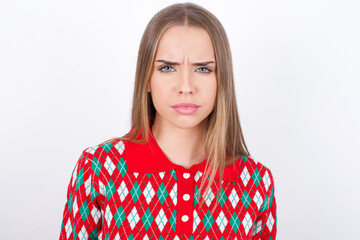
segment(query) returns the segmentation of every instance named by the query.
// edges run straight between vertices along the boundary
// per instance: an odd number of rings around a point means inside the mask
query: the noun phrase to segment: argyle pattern
[[[276,204],[274,186],[274,181],[271,171],[261,163],[249,157],[244,157],[233,163],[241,166],[239,182],[222,181],[222,189],[219,200],[216,199],[217,186],[214,182],[208,196],[200,196],[199,191],[203,173],[199,171],[194,175],[195,185],[193,203],[194,209],[193,213],[192,234],[177,234],[177,204],[178,177],[175,170],[156,173],[141,173],[128,171],[125,156],[126,142],[115,140],[91,147],[85,149],[77,161],[69,182],[66,201],[61,225],[60,240],[71,239],[101,239],[108,240],[131,239],[224,239],[244,239],[267,240],[276,238],[277,225]],[[212,215],[211,210],[217,200],[218,204]],[[204,205],[200,207],[202,197],[206,200]]]

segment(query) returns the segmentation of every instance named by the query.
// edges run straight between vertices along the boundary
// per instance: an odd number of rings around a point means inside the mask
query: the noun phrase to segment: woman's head
[[[140,102],[143,108],[148,113],[142,112],[148,116],[155,117],[156,111],[151,94],[148,90],[155,68],[159,64],[155,62],[156,53],[160,50],[159,48],[162,38],[177,28],[180,29],[200,29],[205,36],[203,42],[211,41],[211,48],[207,47],[207,54],[202,57],[207,58],[211,58],[215,60],[216,68],[212,74],[216,79],[216,100],[214,104],[214,112],[209,116],[209,120],[217,115],[226,114],[225,108],[235,100],[235,95],[233,81],[232,59],[229,45],[225,31],[218,19],[211,13],[202,7],[192,3],[178,3],[167,7],[155,14],[148,24],[144,32],[140,45],[138,56],[133,103],[133,108]],[[132,128],[136,126],[135,122],[140,116],[139,107],[137,112],[135,110],[136,118],[133,114]],[[177,89],[178,91],[183,89]]]
[[[179,101],[183,102],[196,101],[206,103],[206,107],[196,119],[184,123],[189,127],[199,124],[202,119],[207,120],[201,122],[206,124],[205,148],[209,166],[205,174],[211,176],[205,191],[208,191],[218,169],[220,173],[220,181],[222,177],[224,168],[243,156],[250,156],[243,137],[238,114],[235,94],[231,53],[229,43],[223,26],[214,15],[202,7],[193,3],[177,3],[164,8],[154,15],[148,24],[142,37],[138,53],[133,100],[131,134],[116,139],[127,140],[142,143],[146,142],[150,130],[149,123],[149,118],[154,118],[157,110],[165,115],[164,105],[175,104]],[[167,67],[160,72],[158,68],[162,63],[154,60],[175,60],[182,64],[180,70],[174,73],[171,68]],[[214,72],[208,74],[203,73],[204,69],[191,65],[196,61],[212,61],[216,62],[206,66]],[[163,87],[160,83],[168,77],[175,80],[172,84],[168,83]],[[180,126],[181,122],[171,115],[166,116]],[[202,94],[200,87],[209,91],[209,96],[205,97],[205,93]],[[196,52],[191,53],[189,49],[194,49],[195,44],[200,45]],[[170,93],[165,91],[175,91],[178,95],[174,97]],[[203,178],[199,192],[201,192],[206,178]],[[197,79],[196,83],[184,79]],[[164,103],[169,95],[169,101]],[[181,41],[188,43],[183,45]],[[219,190],[221,185],[219,180]],[[181,49],[177,49],[180,45]]]
[[[154,59],[152,73],[148,83],[148,87],[147,91],[150,93],[152,102],[156,110],[156,122],[159,123],[169,122],[173,125],[179,128],[199,128],[200,132],[206,128],[207,122],[207,118],[214,108],[217,89],[216,64],[212,42],[210,36],[203,28],[184,25],[175,25],[167,29],[160,39]],[[173,106],[180,103],[192,103],[199,106],[195,112],[191,114],[183,114],[178,112],[180,108],[174,108]]]

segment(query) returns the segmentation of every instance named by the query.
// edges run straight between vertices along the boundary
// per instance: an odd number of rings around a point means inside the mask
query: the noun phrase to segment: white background
[[[226,29],[232,50],[238,106],[246,143],[252,156],[272,170],[275,181],[275,195],[278,207],[278,239],[356,239],[360,236],[359,218],[360,176],[359,172],[360,122],[359,104],[360,78],[360,2],[356,0],[304,0],[300,1],[274,0],[207,1],[193,1],[206,8],[218,17]],[[0,130],[1,161],[0,166],[0,239],[58,239],[66,196],[66,189],[76,162],[83,149],[128,132],[130,125],[130,117],[137,53],[142,34],[150,18],[158,11],[176,1],[84,1],[13,0],[0,2],[0,101],[1,105]]]

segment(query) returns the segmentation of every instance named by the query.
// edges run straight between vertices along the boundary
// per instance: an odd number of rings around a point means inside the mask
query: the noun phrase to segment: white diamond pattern
[[[113,217],[109,206],[107,206],[105,212],[105,218],[107,222],[109,228],[112,218],[113,220]]]
[[[109,158],[107,155],[106,160],[104,164],[104,166],[110,175],[110,176],[112,175],[115,168],[115,166],[110,158]]]
[[[114,239],[115,240],[120,240],[120,236],[119,233],[117,233]]]
[[[124,201],[124,200],[128,194],[129,192],[124,181],[122,181],[119,188],[117,189],[119,190],[117,190],[120,197],[120,200],[123,201]]]
[[[106,190],[104,185],[99,179],[99,190],[101,195],[105,196],[105,190]]]
[[[101,213],[98,209],[94,207],[91,212],[91,214],[95,222],[95,224],[97,224],[99,219],[100,219]]]
[[[206,198],[206,203],[208,207],[212,202],[215,196],[213,193],[212,189],[210,188]]]
[[[79,239],[82,240],[87,240],[88,238],[88,234],[86,230],[85,226],[83,226],[80,231],[78,235]]]
[[[250,178],[250,176],[247,168],[246,167],[245,165],[244,169],[241,174],[241,178],[244,185],[245,186],[246,186]]]
[[[194,177],[195,181],[198,182],[198,181],[203,174],[199,171],[198,170]]]
[[[73,216],[75,216],[77,212],[79,209],[78,210],[77,200],[75,196],[73,204]]]
[[[160,229],[160,232],[163,232],[161,231],[165,228],[164,227],[168,220],[166,217],[165,213],[164,213],[163,209],[161,209],[155,220],[157,224],[159,229]]]
[[[135,206],[127,217],[128,221],[130,224],[131,229],[135,229],[134,228],[139,220],[140,219],[138,214],[137,211],[136,207]]]
[[[261,220],[259,221],[255,221],[253,226],[251,236],[253,236],[257,234],[261,229],[262,225],[262,221]]]
[[[147,204],[148,202],[148,205],[151,201],[155,193],[155,191],[154,191],[150,182],[149,181],[145,188],[143,194],[145,196]]]
[[[250,216],[248,212],[246,212],[246,214],[242,222],[243,224],[243,226],[245,230],[245,231],[247,235],[249,231],[252,226],[252,221]]]
[[[72,226],[71,225],[70,218],[65,226],[66,234],[66,235],[68,239],[72,231]]]
[[[86,192],[86,196],[89,196],[91,188],[90,184],[91,186],[91,178],[89,177],[85,182],[84,187],[85,185]]]
[[[87,152],[91,154],[94,154],[99,146],[92,146],[94,147],[90,147],[85,150]]]
[[[259,210],[263,202],[263,197],[262,199],[261,195],[258,190],[257,190],[255,194],[253,199],[256,204],[258,208]]]
[[[159,175],[162,180],[164,178],[165,172],[159,172]]]
[[[274,224],[274,219],[271,212],[270,213],[270,214],[266,223],[267,226],[270,232],[271,232]]]
[[[217,219],[216,220],[217,225],[218,225],[221,232],[223,233],[224,229],[225,229],[228,222],[224,213],[222,212],[224,211],[221,211]]]
[[[266,191],[267,191],[271,182],[268,171],[266,171],[262,179],[264,183]]]
[[[120,140],[115,146],[115,147],[118,151],[121,155],[125,149],[125,146],[122,140]]]
[[[229,201],[230,201],[233,208],[235,208],[240,199],[235,189],[233,188],[229,196]]]
[[[175,183],[173,188],[172,189],[170,193],[170,196],[173,201],[173,202],[176,207],[177,201],[177,183]]]
[[[196,211],[194,209],[193,216],[193,220],[194,218],[193,223],[193,232],[194,232],[200,222],[200,219]]]

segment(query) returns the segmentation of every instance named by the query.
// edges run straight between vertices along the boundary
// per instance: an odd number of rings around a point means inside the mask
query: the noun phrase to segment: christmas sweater
[[[274,181],[271,170],[251,157],[243,157],[225,168],[222,183],[219,200],[215,196],[219,186],[214,181],[207,196],[202,196],[199,190],[202,178],[206,177],[205,185],[210,178],[205,175],[206,159],[188,169],[171,162],[161,150],[150,131],[147,144],[142,144],[119,140],[113,140],[84,149],[75,165],[67,190],[67,199],[63,213],[60,235],[60,240],[75,239],[103,239],[108,240],[131,239],[220,239],[267,240],[276,238],[277,225],[276,204],[274,186]],[[216,201],[218,203],[215,212],[210,213]],[[205,204],[200,205],[201,198],[205,198]],[[219,180],[219,171],[214,178]]]

